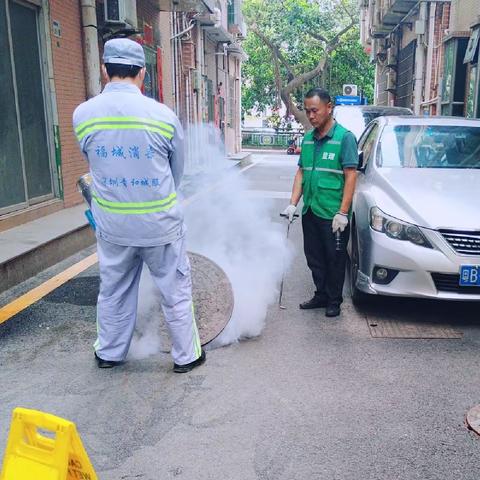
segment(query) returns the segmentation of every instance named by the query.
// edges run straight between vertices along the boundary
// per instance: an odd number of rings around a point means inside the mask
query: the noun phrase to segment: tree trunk
[[[286,93],[285,88],[281,90],[281,97],[289,112],[294,115],[295,119],[299,123],[303,126],[305,131],[309,131],[312,127],[304,111],[300,110],[292,99],[290,93]]]

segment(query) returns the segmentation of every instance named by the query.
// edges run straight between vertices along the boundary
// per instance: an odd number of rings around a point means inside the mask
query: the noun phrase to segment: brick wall
[[[163,76],[164,98],[164,103],[173,109],[174,107],[172,72],[172,54],[170,38],[171,34],[170,16],[170,12],[161,12],[160,15],[159,27],[161,32],[161,46],[162,50]]]
[[[52,50],[54,73],[62,155],[62,164],[64,199],[64,206],[69,207],[82,202],[81,196],[76,189],[76,180],[89,169],[80,152],[72,128],[72,114],[77,105],[85,100],[86,96],[82,42],[80,2],[57,0],[50,0],[50,21],[57,20],[61,25],[61,38],[52,36]]]
[[[441,94],[440,90],[439,81],[443,75],[444,55],[444,47],[443,40],[445,36],[445,31],[449,28],[450,18],[450,5],[446,4],[438,4],[435,15],[434,40],[433,45],[431,82],[430,85],[431,92],[430,97],[433,99]],[[439,114],[436,103],[435,104],[430,105],[430,114],[433,115]]]
[[[163,34],[160,30],[159,25],[159,9],[147,0],[138,0],[137,3],[137,14],[138,28],[140,31],[143,27],[143,22],[147,23],[153,27],[154,35],[154,40],[155,44],[160,45]]]

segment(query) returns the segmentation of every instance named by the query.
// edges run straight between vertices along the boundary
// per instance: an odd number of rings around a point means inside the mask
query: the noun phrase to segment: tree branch
[[[251,31],[257,35],[270,49],[274,55],[280,62],[291,76],[295,76],[295,73],[293,69],[289,64],[278,47],[267,37],[259,30],[255,24],[254,24],[249,27]]]
[[[345,0],[341,0],[340,2],[340,6],[349,17],[351,21],[351,22],[356,23],[358,22],[358,18],[357,20],[354,15],[351,12],[345,3]]]
[[[327,43],[328,45],[329,41],[326,37],[317,33],[309,32],[307,32],[311,37],[321,42]]]
[[[355,22],[357,21],[352,19],[351,23],[345,27],[332,38],[329,42],[327,46],[327,54],[331,53],[336,47],[338,44],[341,37],[342,36],[355,26],[357,22]]]
[[[292,92],[317,76],[323,73],[324,68],[327,61],[327,57],[323,57],[314,69],[304,73],[298,76],[291,80],[283,90],[286,94],[290,95]]]
[[[274,63],[275,79],[276,88],[277,106],[279,109],[281,106],[281,99],[282,81],[279,62],[278,58],[272,50],[272,58]]]

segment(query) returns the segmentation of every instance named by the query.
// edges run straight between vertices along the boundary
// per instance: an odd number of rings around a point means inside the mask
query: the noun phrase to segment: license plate
[[[460,283],[459,281],[460,286],[480,286],[480,265],[465,265],[461,266],[460,275]]]

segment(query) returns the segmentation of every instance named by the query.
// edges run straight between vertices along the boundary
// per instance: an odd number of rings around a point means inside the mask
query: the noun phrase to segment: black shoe
[[[301,309],[310,309],[323,308],[327,306],[327,301],[323,298],[318,296],[314,296],[313,298],[300,304],[299,307]]]
[[[112,368],[116,366],[120,365],[124,362],[118,361],[105,360],[99,357],[98,356],[95,351],[94,355],[97,362],[98,368]]]
[[[325,313],[326,317],[336,317],[340,315],[340,306],[338,305],[328,305]]]
[[[173,371],[176,373],[186,373],[197,367],[201,365],[205,362],[206,358],[206,354],[204,350],[202,348],[202,352],[200,357],[194,361],[184,365],[179,365],[175,363],[174,362],[174,366]]]

